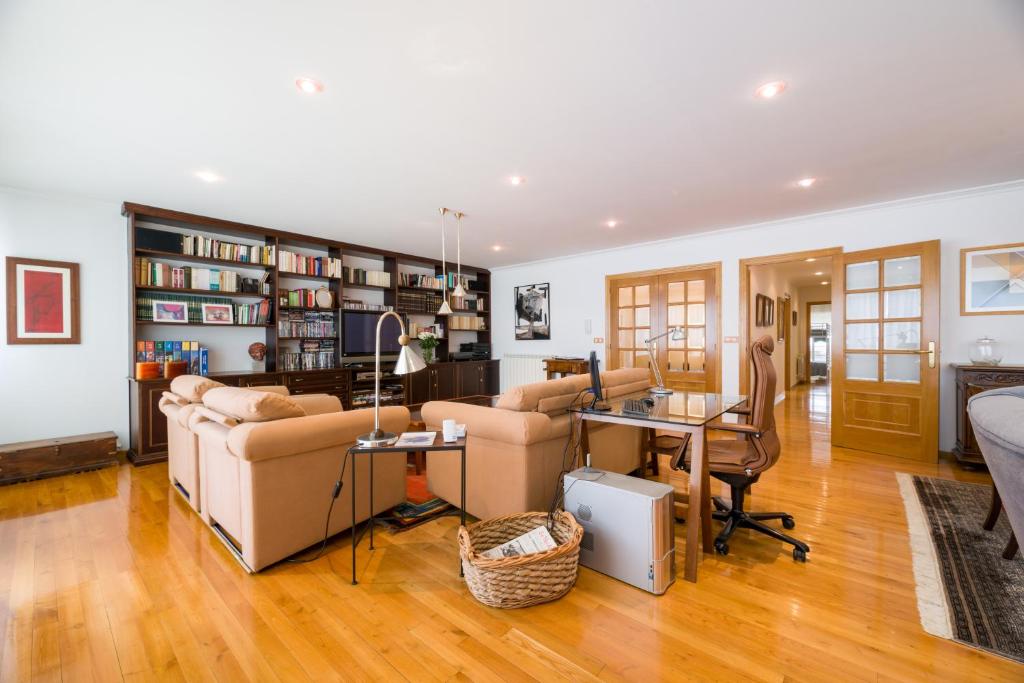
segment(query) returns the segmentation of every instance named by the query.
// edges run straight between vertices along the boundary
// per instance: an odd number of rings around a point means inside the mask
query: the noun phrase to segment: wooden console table
[[[555,378],[556,375],[561,376],[576,374],[587,374],[589,370],[588,360],[581,358],[548,358],[543,361],[548,380]]]
[[[994,388],[1024,385],[1024,366],[1002,366],[959,364],[952,364],[956,371],[957,439],[953,454],[960,465],[970,467],[984,466],[985,462],[975,437],[967,410],[967,403],[971,396]]]

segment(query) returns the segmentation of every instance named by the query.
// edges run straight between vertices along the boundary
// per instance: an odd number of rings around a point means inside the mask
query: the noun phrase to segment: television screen
[[[342,338],[343,354],[352,356],[365,355],[373,355],[375,351],[375,342],[376,326],[381,313],[357,312],[348,311],[343,313],[342,328]],[[381,355],[395,355],[399,353],[400,347],[398,340],[401,330],[398,321],[392,317],[387,317],[382,325],[381,338]]]

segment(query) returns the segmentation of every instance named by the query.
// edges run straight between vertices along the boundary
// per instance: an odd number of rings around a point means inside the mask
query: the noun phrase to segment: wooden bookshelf
[[[162,460],[166,452],[166,435],[160,436],[164,419],[156,405],[169,380],[139,380],[135,379],[136,342],[157,337],[176,326],[189,329],[188,335],[210,348],[211,366],[219,368],[208,374],[235,386],[257,386],[261,384],[284,384],[294,393],[332,393],[340,397],[346,409],[351,408],[352,368],[346,368],[342,354],[341,313],[348,311],[382,313],[342,307],[345,299],[389,307],[407,318],[411,315],[443,324],[445,331],[429,373],[442,377],[436,392],[429,390],[425,371],[413,381],[407,378],[405,404],[465,396],[461,392],[441,390],[446,386],[472,386],[473,381],[455,382],[463,374],[481,375],[480,385],[497,390],[496,361],[446,362],[457,347],[449,348],[453,332],[461,342],[472,340],[490,344],[490,271],[463,264],[463,272],[477,287],[467,291],[467,297],[485,300],[485,311],[458,308],[454,313],[485,318],[485,330],[449,330],[446,319],[430,311],[405,313],[398,307],[398,292],[409,291],[443,295],[439,288],[402,286],[400,274],[411,269],[425,275],[442,275],[439,260],[308,235],[126,202],[121,209],[127,220],[128,236],[130,329],[131,343],[128,374],[131,383],[132,447],[129,453],[134,463]],[[155,293],[200,297],[255,301],[266,297],[270,302],[269,321],[264,325],[181,323],[155,322],[136,318],[137,296]],[[270,294],[145,286],[136,283],[135,258],[172,265],[189,264],[223,270],[251,271],[265,271]],[[335,317],[335,341],[334,368],[285,370],[281,355],[305,339],[320,340],[325,337],[291,337],[277,333],[281,314],[291,311],[329,313]],[[273,247],[275,264],[189,255],[160,246],[140,243],[137,237],[145,229],[169,234],[194,234],[246,246]],[[340,259],[345,267],[389,273],[390,286],[346,282],[345,278],[292,272],[280,269],[280,251]],[[336,304],[330,308],[279,305],[278,290],[313,289],[328,287]],[[255,371],[246,349],[251,341],[263,341],[268,349],[263,368]],[[257,339],[239,342],[232,336],[218,338],[217,327],[257,329]],[[455,272],[455,264],[447,263],[449,272]],[[494,367],[485,373],[482,362]]]

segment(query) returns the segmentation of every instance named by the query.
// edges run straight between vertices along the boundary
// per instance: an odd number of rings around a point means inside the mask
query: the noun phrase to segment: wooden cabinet
[[[967,410],[967,403],[971,396],[994,388],[1024,385],[1024,366],[993,366],[955,365],[956,373],[956,401],[957,439],[953,454],[961,465],[976,466],[985,464],[975,437]]]
[[[497,394],[499,381],[498,374],[498,361],[470,361],[455,363],[458,369],[458,378],[459,398],[463,398],[475,396],[491,396]]]
[[[130,446],[128,452],[128,458],[133,464],[140,465],[166,460],[168,438],[166,418],[159,409],[159,401],[164,391],[168,391],[170,387],[170,380],[130,380]]]
[[[456,368],[454,363],[441,363],[429,366],[427,370],[431,375],[430,400],[448,400],[457,397],[457,385]]]
[[[243,387],[276,386],[284,385],[285,381],[281,373],[262,373],[251,375],[243,375],[238,378],[238,386]]]

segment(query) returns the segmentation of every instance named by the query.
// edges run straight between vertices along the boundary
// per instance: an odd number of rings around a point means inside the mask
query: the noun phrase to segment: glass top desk
[[[581,418],[581,442],[584,454],[590,451],[587,425],[589,421],[626,425],[647,429],[690,434],[690,453],[700,457],[692,457],[686,520],[687,536],[685,553],[684,578],[692,582],[697,581],[698,541],[702,542],[704,552],[712,552],[710,480],[708,472],[706,428],[709,423],[745,401],[745,397],[702,392],[678,391],[672,394],[659,396],[642,391],[608,400],[611,410],[600,411],[586,406],[573,408],[571,412]],[[650,398],[655,401],[649,415],[623,412],[625,400]]]

